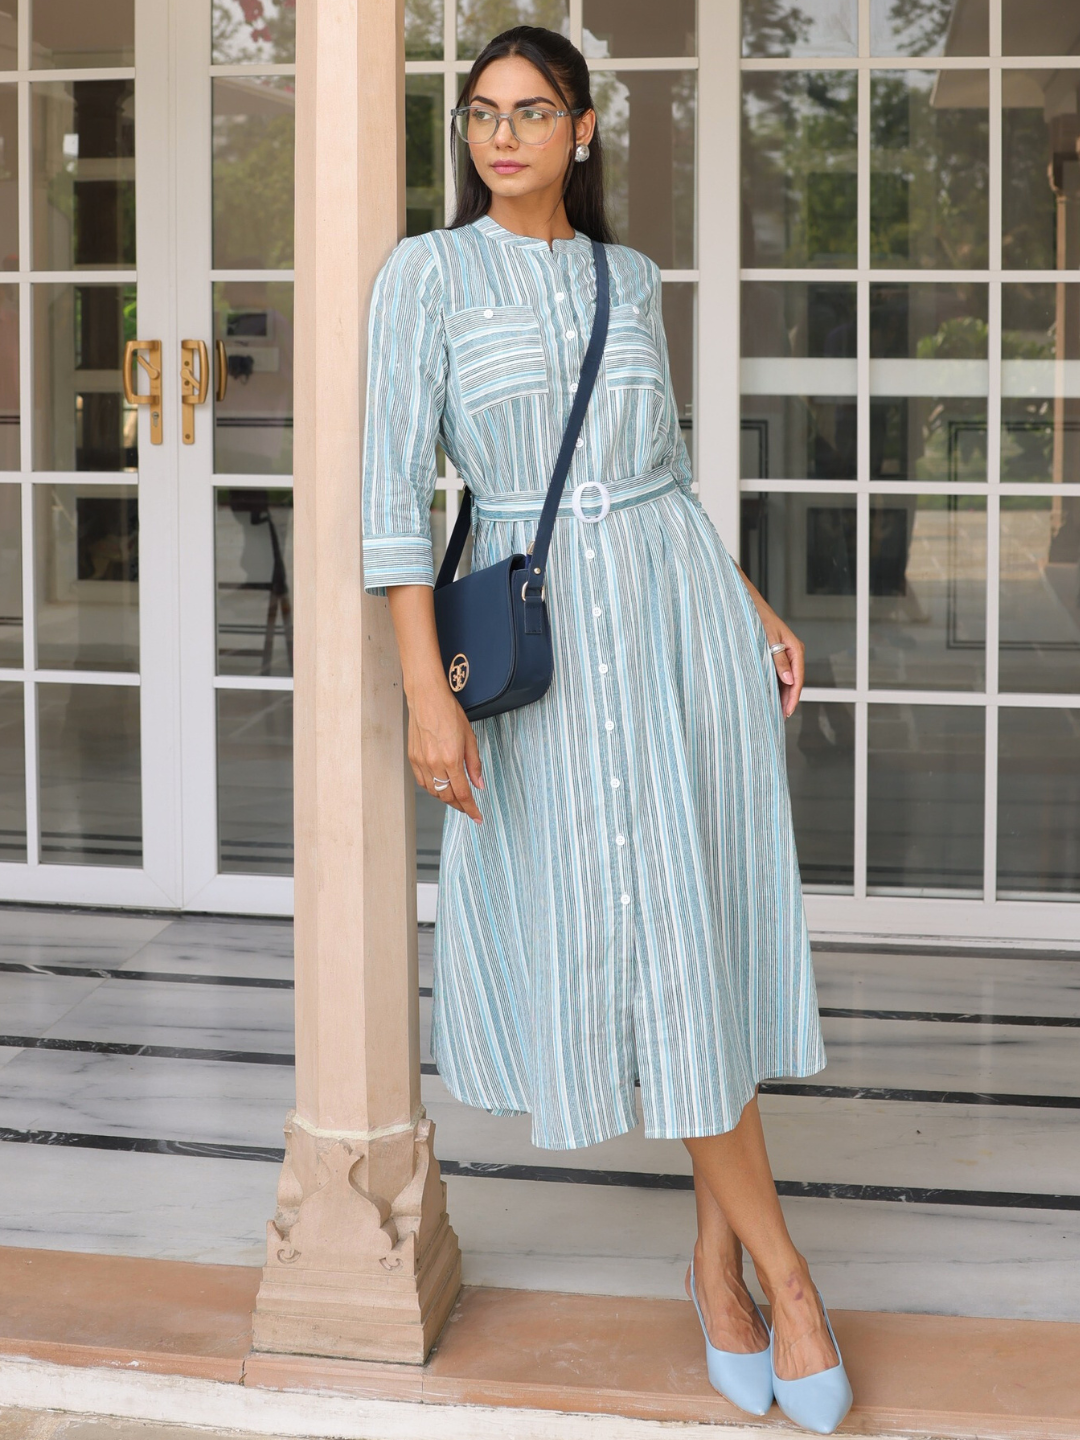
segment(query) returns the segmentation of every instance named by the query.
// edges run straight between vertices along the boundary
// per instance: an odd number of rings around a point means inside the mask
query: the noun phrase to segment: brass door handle
[[[134,406],[150,405],[150,438],[152,444],[161,444],[163,440],[162,417],[162,365],[161,356],[162,346],[160,340],[131,340],[125,344],[122,372],[123,393],[128,403]],[[132,356],[146,373],[148,381],[148,393],[144,395],[137,393],[137,382],[132,372]]]
[[[193,444],[195,439],[195,426],[194,411],[196,406],[203,404],[207,400],[209,391],[210,373],[207,347],[205,341],[184,339],[181,343],[181,390],[182,412],[182,440],[184,444]],[[199,356],[199,373],[195,373],[195,355]]]
[[[228,383],[228,356],[224,342],[218,338],[215,342],[215,351],[217,363],[217,373],[215,391],[215,400],[220,403],[225,400]]]

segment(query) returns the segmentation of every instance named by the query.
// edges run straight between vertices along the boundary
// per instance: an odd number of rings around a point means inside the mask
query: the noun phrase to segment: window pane
[[[806,684],[817,687],[850,686],[855,684],[856,545],[856,496],[781,492],[749,493],[742,496],[741,564],[746,573],[776,611],[788,621],[806,646]]]
[[[672,382],[683,436],[689,450],[691,446],[693,418],[695,306],[697,287],[694,282],[665,282],[662,287],[662,308],[664,327],[667,340]]]
[[[138,465],[136,409],[124,400],[121,373],[125,341],[137,338],[135,286],[43,284],[33,286],[33,376],[34,466],[35,470],[134,471]]]
[[[443,32],[444,0],[405,0],[405,59],[443,59]]]
[[[1002,285],[1002,401],[1001,480],[1063,483],[1080,479],[1080,284]]]
[[[1056,899],[1080,896],[1080,709],[1011,709],[1004,706],[999,712],[998,855],[999,898],[1014,898],[1034,893],[1054,894]]]
[[[988,369],[988,289],[984,284],[871,284],[870,295],[871,478],[885,480],[986,481],[986,461]]]
[[[21,668],[23,664],[22,546],[21,541],[21,489],[19,485],[9,483],[0,485],[0,666]]]
[[[23,686],[17,683],[0,682],[0,861],[25,862],[27,856],[24,720]]]
[[[627,5],[624,0],[583,0],[583,53],[589,57],[693,56],[696,52],[696,0],[669,0],[663,5]]]
[[[989,83],[987,71],[955,70],[938,71],[875,71],[871,77],[871,255],[873,264],[884,267],[981,268],[988,264],[988,119]]]
[[[215,530],[218,675],[290,675],[292,671],[292,491],[237,488],[216,490]]]
[[[1075,269],[1080,263],[1080,153],[1076,150],[1080,131],[1077,114],[1080,105],[1080,70],[1004,70],[1002,80],[1002,264],[1006,269]]]
[[[851,72],[812,71],[781,73],[744,73],[742,175],[744,215],[742,264],[746,267],[853,267],[856,263],[857,176],[856,171],[856,75]]]
[[[801,878],[806,888],[851,891],[853,887],[854,859],[854,705],[803,700],[785,726],[788,777]]]
[[[869,680],[873,687],[913,689],[979,690],[985,685],[986,554],[987,550],[986,500],[981,497],[960,496],[871,495],[870,500],[870,579]]]
[[[19,295],[17,286],[0,284],[0,471],[14,471],[20,468],[20,434]]]
[[[798,4],[785,4],[772,0],[742,0],[742,52],[744,56],[803,56],[814,57],[853,56],[857,54],[857,0],[799,0]]]
[[[219,868],[222,873],[291,874],[293,865],[292,802],[292,694],[286,691],[217,690],[218,799]]]
[[[272,76],[256,78],[215,78],[213,82],[213,265],[224,269],[291,268],[293,261],[293,219],[295,84],[293,77]]]
[[[694,268],[696,73],[691,71],[636,72],[592,72],[592,92],[604,148],[606,193],[609,215],[621,242],[648,254],[662,268]]]
[[[132,267],[135,263],[135,133],[134,80],[87,80],[40,83],[31,86],[32,112],[33,264],[44,270]]]
[[[19,269],[18,131],[17,88],[14,84],[0,85],[0,271]],[[4,18],[0,12],[0,27]],[[0,69],[4,66],[0,54]]]
[[[1034,55],[1057,56],[1076,55],[1080,50],[1080,14],[1069,0],[1038,0],[1002,0],[1002,53],[1006,55]]]
[[[445,223],[443,81],[442,75],[407,75],[405,79],[406,193],[406,234],[412,236],[442,227]]]
[[[1001,507],[1000,656],[1000,689],[1006,691],[1049,693],[1080,693],[1080,497],[1074,496],[1002,496]]]
[[[868,890],[878,893],[965,894],[978,897],[983,891],[984,768],[985,724],[983,708],[871,704],[868,708],[868,807],[867,858]]]
[[[215,338],[224,342],[228,373],[225,398],[214,403],[216,473],[290,475],[293,462],[293,286],[291,282],[224,282],[213,284]]]
[[[34,487],[35,567],[37,664],[48,669],[136,671],[139,653],[139,577],[137,489],[133,486],[78,486],[41,484]]]
[[[212,64],[258,63],[293,63],[295,59],[296,0],[240,0],[212,0]]]
[[[63,68],[132,65],[134,61],[134,0],[39,0],[31,0],[31,65],[36,68]]]
[[[989,52],[989,0],[922,0],[913,6],[909,0],[870,0],[870,51],[871,55],[952,56],[986,56]]]
[[[17,69],[17,44],[18,0],[0,0],[0,69]]]
[[[137,686],[42,684],[37,686],[41,844],[40,863],[139,867],[142,857],[140,749],[140,692]]]
[[[521,24],[535,25],[550,29],[565,35],[569,34],[568,0],[457,0],[457,52],[459,58],[474,59],[491,39],[505,30]]]

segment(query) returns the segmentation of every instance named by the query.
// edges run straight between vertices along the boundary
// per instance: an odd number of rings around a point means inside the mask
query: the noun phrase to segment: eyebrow
[[[535,96],[515,101],[513,109],[539,103],[545,103],[557,108],[556,102],[548,97],[544,96]],[[483,103],[495,107],[498,103],[488,97],[474,95],[468,103]]]

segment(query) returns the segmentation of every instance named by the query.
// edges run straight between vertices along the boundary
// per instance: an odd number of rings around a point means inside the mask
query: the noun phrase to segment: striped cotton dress
[[[555,526],[545,586],[555,657],[554,684],[539,702],[474,723],[486,788],[474,791],[483,823],[446,809],[434,941],[433,1054],[444,1081],[459,1100],[498,1114],[530,1113],[533,1143],[552,1150],[585,1147],[636,1126],[636,1085],[647,1137],[700,1137],[733,1128],[760,1079],[813,1075],[825,1062],[790,812],[779,688],[762,626],[732,559],[694,493],[670,381],[657,266],[628,247],[610,246],[611,316],[606,350]],[[588,237],[547,242],[513,234],[486,216],[472,225],[401,241],[379,275],[372,307],[363,489],[364,585],[375,596],[394,584],[434,583],[429,520],[439,441],[474,494],[474,568],[525,549],[534,534],[596,310],[594,269]]]

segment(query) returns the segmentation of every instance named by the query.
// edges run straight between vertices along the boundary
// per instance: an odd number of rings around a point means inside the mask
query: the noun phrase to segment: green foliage
[[[916,345],[916,359],[986,359],[988,352],[988,323],[980,317],[969,315],[953,317],[942,322],[933,334],[921,336]]]
[[[544,27],[567,35],[569,22],[567,0],[459,0],[458,21],[458,55],[465,58],[475,57],[493,37],[510,28],[524,24]]]
[[[261,267],[290,268],[293,262],[294,118],[292,113],[271,116],[216,116],[213,168],[214,217],[214,264],[231,268]]]

